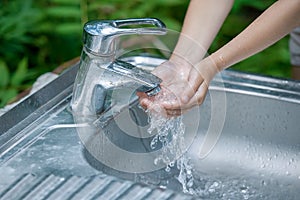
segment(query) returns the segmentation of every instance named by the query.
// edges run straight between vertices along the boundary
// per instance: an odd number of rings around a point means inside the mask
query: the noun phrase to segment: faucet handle
[[[137,19],[139,18],[134,18],[132,19],[127,19],[119,20],[115,20],[114,23],[119,29],[119,35],[138,34],[145,34],[158,35],[162,35],[166,33],[166,27],[164,23],[160,20],[156,18],[143,18]],[[151,27],[145,28],[120,28],[123,26],[131,26],[133,25],[152,25],[157,27],[155,28],[149,28]]]
[[[103,56],[115,55],[116,51],[116,38],[123,35],[142,34],[158,35],[162,35],[166,33],[166,27],[164,23],[158,19],[154,18],[131,18],[133,19],[111,20],[99,20],[91,21],[87,22],[84,26],[84,31],[83,40],[85,48],[89,51],[93,53],[98,55]],[[152,25],[155,27],[145,27],[129,28],[123,26],[133,26],[142,25]]]

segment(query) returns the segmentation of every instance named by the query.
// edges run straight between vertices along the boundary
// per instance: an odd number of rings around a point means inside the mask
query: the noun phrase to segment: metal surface
[[[110,65],[107,69],[108,70],[119,74],[123,77],[129,77],[141,85],[141,86],[137,88],[137,91],[152,94],[148,96],[157,94],[160,90],[160,86],[159,86],[162,80],[156,76],[155,76],[148,71],[143,70],[132,65],[126,62],[120,60],[116,60],[115,62]],[[155,92],[150,92],[152,91],[157,91]]]
[[[146,34],[155,35],[161,35],[166,33],[166,28],[165,24],[161,21],[155,18],[132,18],[134,19],[116,20],[98,20],[87,22],[84,26],[84,45],[87,50],[91,53],[102,56],[112,55],[116,55],[116,42],[117,38],[123,35],[128,35],[137,34],[142,35]],[[156,27],[149,28],[142,27],[145,25],[152,25]],[[140,26],[137,28],[129,28],[132,26],[136,26]],[[125,28],[123,26],[128,26],[130,27]]]
[[[100,115],[106,112],[122,105],[122,100],[136,90],[144,92],[149,95],[153,95],[159,92],[161,80],[157,77],[148,71],[145,71],[121,60],[116,59],[118,38],[123,35],[141,34],[158,35],[166,34],[166,28],[163,22],[155,18],[143,18],[139,19],[133,18],[134,19],[116,20],[97,20],[88,22],[84,25],[83,44],[83,48],[80,60],[80,66],[76,77],[71,105],[74,117],[76,123],[91,123],[89,116]],[[111,93],[116,90],[120,90],[120,94],[122,91],[124,95],[119,95],[119,99],[115,99],[115,106],[105,107],[106,100],[110,98]],[[143,25],[153,25],[153,27],[143,27]],[[139,26],[136,28],[130,28],[125,26]],[[125,90],[130,88],[132,92]],[[112,113],[111,117],[115,116]]]
[[[197,196],[209,199],[298,199],[300,184],[300,122],[300,82],[251,75],[232,71],[225,71],[212,82],[209,93],[199,112],[192,111],[183,116],[188,132],[195,122],[196,115],[201,115],[196,137],[188,152],[195,169],[195,181],[194,186],[201,189],[202,193]],[[72,115],[69,111],[69,106],[72,93],[72,86],[78,65],[71,69],[4,115],[0,117],[0,144],[0,191],[3,196],[9,192],[9,188],[13,188],[11,180],[16,180],[25,173],[29,173],[39,177],[47,177],[51,174],[61,177],[83,177],[78,180],[86,180],[94,176],[106,176],[103,172],[114,176],[152,185],[166,185],[167,188],[180,192],[181,189],[173,175],[162,171],[159,179],[156,173],[141,176],[119,172],[104,166],[90,155],[80,143],[73,123]],[[220,138],[214,148],[205,158],[199,159],[198,154],[199,144],[202,144],[211,119],[211,110],[212,100],[214,100],[217,105],[223,105],[220,99],[213,99],[213,95],[217,96],[226,91],[226,117]],[[111,139],[122,148],[138,152],[147,151],[147,138],[141,141],[125,135],[116,125],[117,120],[128,120],[122,113],[108,124],[107,131],[119,136]],[[124,59],[138,66],[153,67],[164,61],[160,59],[140,57],[134,57]],[[134,101],[130,107],[130,111],[137,124],[147,125],[147,116]],[[130,187],[126,193],[134,195],[135,187]],[[168,196],[168,191],[160,194]],[[36,190],[27,188],[27,192]],[[29,180],[31,175],[25,175]],[[67,195],[64,191],[61,195]],[[150,193],[155,196],[156,192]]]
[[[0,199],[5,200],[9,200],[13,199],[16,200],[20,199],[24,200],[43,199],[64,200],[68,199],[77,200],[92,200],[96,199],[109,200],[126,199],[143,200],[158,199],[163,200],[172,199],[185,200],[189,200],[193,199],[192,196],[182,194],[169,190],[164,191],[156,188],[152,188],[134,183],[129,181],[120,180],[116,178],[103,175],[103,176],[82,177],[74,176],[69,176],[65,177],[53,175],[53,174],[42,176],[38,176],[31,174],[25,174],[12,180],[11,179],[7,188],[0,192]]]
[[[14,107],[8,112],[4,114],[0,117],[1,122],[0,131],[0,145],[2,148],[4,144],[16,136],[16,134],[49,111],[56,104],[64,99],[68,95],[72,92],[74,82],[76,74],[80,65],[76,64],[49,84],[44,87],[30,96],[20,103]]]
[[[129,63],[119,60],[114,60],[113,58],[105,57],[95,56],[83,50],[81,58],[80,65],[74,84],[74,88],[71,102],[71,106],[75,122],[78,123],[92,123],[94,120],[93,115],[97,120],[97,116],[100,115],[105,118],[113,118],[115,114],[119,112],[117,108],[127,106],[128,102],[127,99],[138,90],[150,95],[159,92],[160,88],[161,79],[160,79],[148,71],[136,67]],[[111,98],[113,96],[116,98]]]

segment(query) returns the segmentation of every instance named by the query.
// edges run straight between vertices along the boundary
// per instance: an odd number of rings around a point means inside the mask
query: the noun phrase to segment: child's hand
[[[208,62],[202,61],[195,67],[188,63],[183,61],[179,62],[175,62],[171,61],[167,61],[156,68],[153,72],[154,74],[163,80],[161,84],[162,90],[156,97],[147,97],[147,95],[143,93],[136,93],[140,98],[140,104],[146,109],[151,109],[155,103],[155,105],[159,104],[159,106],[165,109],[165,114],[170,117],[180,115],[194,106],[202,104],[205,98],[208,89],[208,85],[210,81],[217,72],[213,66],[208,65]]]

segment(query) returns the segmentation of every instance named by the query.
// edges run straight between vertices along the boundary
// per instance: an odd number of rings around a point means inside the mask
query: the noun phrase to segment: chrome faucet
[[[161,81],[159,78],[148,72],[116,58],[117,46],[119,36],[135,34],[144,34],[161,35],[166,33],[166,28],[163,22],[154,18],[144,18],[140,19],[110,20],[90,21],[84,25],[83,40],[83,49],[80,63],[80,67],[76,77],[71,105],[73,113],[82,117],[98,116],[108,112],[113,106],[128,103],[128,95],[131,96],[133,92],[138,91],[144,92],[150,96],[158,93],[160,89],[159,85]],[[144,25],[151,25],[154,27],[126,28],[121,27],[133,25],[135,26]]]

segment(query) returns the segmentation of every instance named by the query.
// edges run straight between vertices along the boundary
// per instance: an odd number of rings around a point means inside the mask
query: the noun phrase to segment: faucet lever
[[[84,30],[83,39],[85,48],[92,53],[98,55],[104,56],[108,56],[115,55],[116,51],[116,38],[123,35],[142,34],[158,35],[162,35],[166,33],[166,27],[164,23],[158,19],[154,18],[141,18],[139,19],[135,18],[130,19],[116,20],[96,20],[88,22],[84,25]],[[131,26],[133,25],[152,25],[155,27],[150,27],[128,28],[123,26]]]
[[[162,35],[166,33],[166,27],[164,23],[158,19],[154,18],[143,18],[139,19],[126,19],[118,20],[114,21],[114,25],[119,28],[119,35],[136,34],[145,34],[158,35]],[[157,28],[152,27],[142,28],[144,27],[138,28],[122,28],[120,27],[127,26],[131,26],[133,25],[152,25],[156,27]]]

